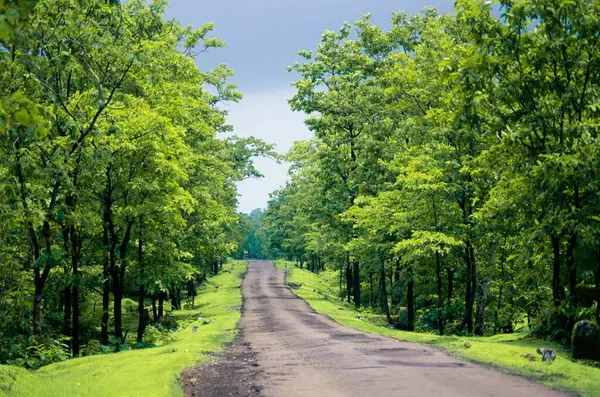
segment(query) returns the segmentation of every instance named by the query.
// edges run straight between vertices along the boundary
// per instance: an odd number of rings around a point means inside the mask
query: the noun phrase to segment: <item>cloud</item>
[[[294,93],[294,87],[283,87],[262,92],[255,92],[245,93],[242,101],[229,107],[229,113],[228,122],[234,126],[234,134],[245,137],[253,136],[268,142],[276,144],[277,151],[283,154],[287,152],[295,141],[310,139],[311,133],[304,124],[304,114],[290,111],[287,101]],[[265,177],[261,179],[250,179],[239,183],[238,188],[240,195],[238,209],[242,212],[248,213],[256,208],[265,208],[271,192],[280,188],[288,180],[287,171],[287,165],[277,163],[269,159],[260,158],[256,162],[257,167]]]

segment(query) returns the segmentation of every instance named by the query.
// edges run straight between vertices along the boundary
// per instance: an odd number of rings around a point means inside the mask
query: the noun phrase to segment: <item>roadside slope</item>
[[[502,371],[520,375],[561,390],[572,390],[585,397],[596,397],[600,388],[600,369],[587,365],[571,361],[566,350],[560,345],[528,337],[527,334],[519,333],[489,337],[464,337],[446,336],[442,337],[432,334],[417,333],[388,329],[369,320],[367,315],[361,315],[345,302],[340,302],[337,296],[336,276],[328,272],[320,276],[296,267],[290,262],[276,261],[277,268],[287,271],[286,282],[295,295],[305,300],[316,312],[327,315],[336,322],[362,331],[394,338],[399,340],[425,344],[449,352],[458,357],[493,367]],[[550,347],[559,350],[558,358],[552,364],[542,363],[535,351],[539,347]],[[536,361],[528,361],[527,354],[536,357]],[[465,348],[465,342],[470,344],[470,348]]]
[[[240,261],[224,265],[223,273],[209,279],[207,283],[199,289],[195,302],[197,309],[174,312],[170,316],[180,319],[189,319],[201,317],[213,319],[212,323],[203,326],[196,321],[175,333],[176,341],[156,348],[126,351],[118,353],[74,359],[44,367],[34,373],[17,367],[0,366],[0,395],[11,397],[51,397],[70,396],[117,397],[139,396],[150,397],[181,396],[182,392],[179,378],[183,369],[196,363],[208,360],[213,354],[222,350],[223,345],[233,340],[237,332],[236,328],[241,314],[241,277],[246,269],[246,264]],[[195,325],[199,325],[199,332],[193,333],[191,328]]]

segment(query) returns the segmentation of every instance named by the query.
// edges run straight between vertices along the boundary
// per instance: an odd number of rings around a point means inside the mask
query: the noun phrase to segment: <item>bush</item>
[[[86,344],[80,347],[81,356],[88,356],[104,354],[113,352],[113,348],[110,346],[106,346],[102,345],[99,341],[95,340],[91,340]]]
[[[160,328],[152,325],[148,325],[144,333],[143,338],[144,343],[148,348],[152,345],[164,344],[172,342],[176,340],[176,338],[172,332],[163,330]]]
[[[570,335],[568,327],[569,321],[569,310],[566,303],[558,307],[544,310],[537,319],[533,329],[533,335],[541,338],[548,337],[562,343],[567,343],[571,335]]]
[[[597,361],[600,361],[600,327],[592,322],[586,321],[580,321],[574,326],[572,335],[571,350],[572,357],[575,359],[585,359]]]
[[[37,369],[43,366],[56,362],[64,361],[70,358],[69,347],[65,342],[69,339],[64,337],[56,339],[52,338],[44,339],[29,338],[27,346],[15,345],[13,351],[13,359],[7,360],[7,364],[21,366],[30,369]]]

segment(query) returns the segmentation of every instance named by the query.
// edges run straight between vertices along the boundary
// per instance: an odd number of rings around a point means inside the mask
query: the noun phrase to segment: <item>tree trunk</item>
[[[354,304],[356,308],[359,308],[361,304],[360,287],[360,278],[359,261],[355,259],[353,262],[353,286],[354,300]]]
[[[369,272],[369,285],[370,289],[369,294],[370,292],[369,299],[369,303],[372,310],[374,308],[373,295],[373,276],[372,272]]]
[[[382,308],[386,317],[388,324],[392,324],[392,320],[388,303],[387,292],[385,277],[385,262],[381,259],[380,272],[380,284],[381,300]]]
[[[555,308],[560,306],[561,301],[564,297],[564,292],[561,285],[560,274],[560,237],[553,235],[551,237],[551,241],[553,249],[553,273],[552,282],[553,300],[553,304]]]
[[[34,295],[32,312],[33,318],[33,330],[35,334],[39,335],[42,331],[42,323],[41,312],[42,308],[43,292],[45,281],[40,275],[39,268],[34,268]]]
[[[172,308],[172,310],[181,310],[180,293],[179,295],[178,288],[175,283],[171,283],[171,289],[169,290]]]
[[[449,309],[449,321],[452,322],[454,321],[452,306],[453,291],[454,271],[451,267],[447,266],[446,268],[447,276],[447,306]]]
[[[152,294],[152,303],[153,317],[153,321],[154,323],[158,322],[158,316],[156,300],[157,300],[157,296],[156,292]]]
[[[72,313],[73,317],[72,326],[72,336],[71,340],[72,348],[72,353],[74,357],[79,356],[80,346],[80,341],[79,339],[80,335],[79,312],[79,279],[78,266],[80,258],[80,251],[76,228],[75,226],[71,226],[71,232],[70,230],[71,240],[72,266],[73,281],[72,290]]]
[[[504,241],[501,260],[500,259],[501,271],[501,276],[499,290],[497,305],[496,310],[494,314],[494,324],[493,335],[497,334],[499,323],[498,325],[499,317],[499,312],[502,306],[503,291],[504,287],[505,278],[506,242],[506,237]]]
[[[63,290],[63,305],[64,303],[63,312],[63,325],[62,334],[66,336],[71,334],[71,329],[72,307],[72,303],[71,286],[67,285]],[[65,276],[69,277],[68,271],[65,266]]]
[[[411,266],[408,270],[407,294],[407,323],[409,331],[414,331],[414,285],[413,270]]]
[[[439,255],[439,253],[436,249],[435,253],[436,271],[436,278],[437,290],[436,288],[437,296],[437,303],[438,325],[438,329],[439,335],[444,335],[444,320],[443,309],[444,303],[443,305],[444,300],[442,288],[442,279],[441,274],[442,270],[441,261]]]
[[[140,235],[138,241],[138,262],[140,269],[140,280],[138,296],[138,317],[137,340],[136,338],[137,343],[143,343],[143,335],[149,319],[149,314],[147,309],[145,309],[145,295],[144,272],[144,268],[145,264],[143,260],[143,239],[141,233],[142,226],[142,222],[140,219]]]
[[[491,270],[495,264],[495,257],[496,243],[492,242],[490,245],[489,260],[486,272],[485,277],[477,283],[477,307],[475,315],[475,326],[474,331],[475,335],[482,336],[484,333],[485,310],[489,293],[489,289],[491,280]]]
[[[162,291],[160,291],[158,297],[158,317],[159,319],[164,316],[164,301],[165,293]]]
[[[118,339],[123,343],[122,320],[122,294],[120,288],[118,288],[113,291],[114,297],[113,314],[114,318],[115,336]]]
[[[127,249],[131,236],[131,232],[133,225],[133,221],[129,221],[125,230],[122,242],[119,247],[119,266],[114,266],[112,275],[113,281],[114,307],[115,335],[124,344],[123,336],[122,321],[122,301],[124,290],[124,280],[127,262]]]
[[[138,298],[138,317],[137,340],[138,344],[143,342],[143,335],[149,318],[149,314],[147,309],[145,309],[145,287],[143,283],[139,285]]]
[[[393,282],[391,285],[392,290],[391,291],[391,303],[393,307],[396,307],[400,302],[399,287],[401,279],[400,265],[400,261],[398,260],[397,259],[395,266],[394,273]]]
[[[484,279],[479,281],[477,288],[477,307],[475,315],[475,321],[474,334],[480,336],[484,335],[484,325],[485,309],[489,292],[490,276],[486,276]]]
[[[109,315],[110,293],[110,281],[108,273],[106,267],[103,272],[104,281],[103,283],[102,306],[101,328],[101,332],[100,341],[102,345],[108,345],[108,329]]]
[[[569,238],[566,251],[566,256],[569,281],[569,312],[568,331],[572,330],[575,322],[575,310],[578,305],[577,298],[577,276],[575,260],[575,249],[577,245],[577,232],[573,232]]]
[[[112,226],[111,212],[112,204],[112,185],[110,175],[112,167],[108,166],[106,172],[106,183],[104,203],[103,224],[103,242],[105,253],[104,252],[103,275],[102,313],[101,322],[101,332],[100,341],[102,345],[108,345],[109,339],[108,323],[109,323],[111,271],[115,266],[115,244],[111,239],[112,235],[109,233]]]
[[[473,329],[473,318],[474,292],[473,290],[475,285],[473,281],[475,268],[473,261],[471,242],[467,239],[465,250],[465,261],[467,267],[465,289],[465,314],[463,319],[458,328],[461,330],[466,326],[469,333],[471,333]]]
[[[600,325],[600,247],[598,247],[596,251],[596,265],[595,278],[596,300],[596,323]]]
[[[349,258],[347,258],[346,267],[346,290],[347,300],[349,304],[351,302],[352,288],[352,270],[350,264]]]

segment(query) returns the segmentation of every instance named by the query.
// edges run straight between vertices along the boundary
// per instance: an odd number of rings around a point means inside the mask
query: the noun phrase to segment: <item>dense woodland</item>
[[[219,270],[219,265],[243,240],[243,219],[237,212],[236,181],[259,174],[252,164],[254,155],[271,153],[271,147],[254,138],[217,137],[228,130],[222,103],[242,98],[228,79],[233,73],[225,64],[206,71],[198,69],[202,53],[225,45],[221,40],[211,37],[212,23],[196,29],[163,19],[166,1],[52,0],[5,0],[0,3],[0,230],[0,362],[35,368],[66,357],[118,350],[128,344],[143,347],[146,327],[150,322],[162,322],[164,302],[168,300],[173,310],[182,309],[182,295],[194,298],[197,283]],[[137,329],[123,329],[124,297],[137,300]]]
[[[600,321],[600,2],[596,0],[501,0],[493,2],[458,0],[455,15],[441,15],[427,8],[418,16],[393,13],[389,30],[372,24],[368,15],[335,31],[326,31],[316,50],[299,52],[303,60],[289,68],[299,76],[291,108],[307,114],[306,124],[314,134],[313,140],[297,142],[289,153],[291,182],[273,195],[259,225],[265,251],[271,257],[285,257],[314,271],[338,270],[340,297],[383,313],[397,328],[453,334],[494,334],[530,328],[535,333],[567,341],[577,320]]]

